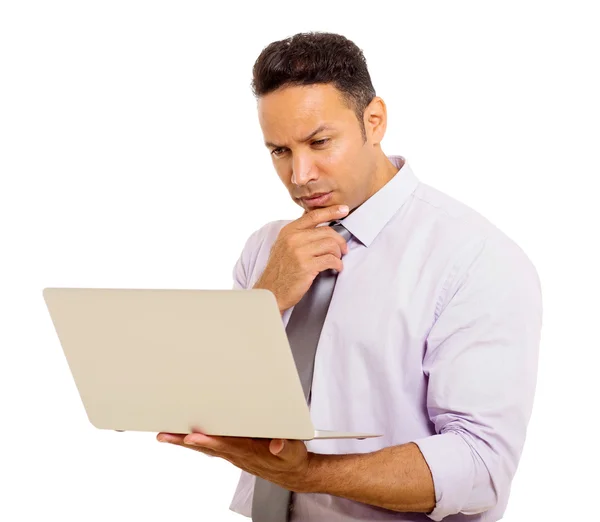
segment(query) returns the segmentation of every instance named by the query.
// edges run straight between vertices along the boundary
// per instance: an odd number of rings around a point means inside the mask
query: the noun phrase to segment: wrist
[[[273,290],[267,286],[262,283],[260,279],[253,285],[252,289],[258,289],[267,290],[271,292],[275,297],[280,314],[282,316],[287,308],[281,306],[280,302],[277,296]]]
[[[326,455],[308,452],[307,456],[308,464],[302,493],[324,493],[323,486],[323,473]]]

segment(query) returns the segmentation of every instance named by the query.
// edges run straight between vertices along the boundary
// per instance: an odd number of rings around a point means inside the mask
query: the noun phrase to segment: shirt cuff
[[[471,449],[461,436],[449,431],[442,434],[435,435],[413,441],[419,448],[430,469],[433,479],[435,491],[436,505],[433,511],[426,516],[437,522],[447,516],[459,513],[466,505],[470,497],[473,487],[475,471]]]

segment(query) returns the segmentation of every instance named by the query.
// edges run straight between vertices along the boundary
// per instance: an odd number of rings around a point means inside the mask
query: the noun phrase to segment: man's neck
[[[380,157],[379,158],[376,172],[374,189],[372,191],[372,195],[379,191],[382,188],[398,173],[400,169],[381,151]],[[400,167],[401,168],[404,164],[404,158]]]

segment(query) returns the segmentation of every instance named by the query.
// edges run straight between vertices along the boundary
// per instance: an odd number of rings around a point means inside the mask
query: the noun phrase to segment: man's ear
[[[364,123],[368,141],[373,145],[379,145],[383,138],[387,127],[387,109],[384,100],[380,97],[376,96],[369,104],[366,108],[364,114]]]

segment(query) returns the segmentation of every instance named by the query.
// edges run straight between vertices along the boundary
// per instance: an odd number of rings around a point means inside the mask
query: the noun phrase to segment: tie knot
[[[349,240],[352,234],[342,225],[340,221],[333,221],[328,224],[337,232],[347,241]]]

